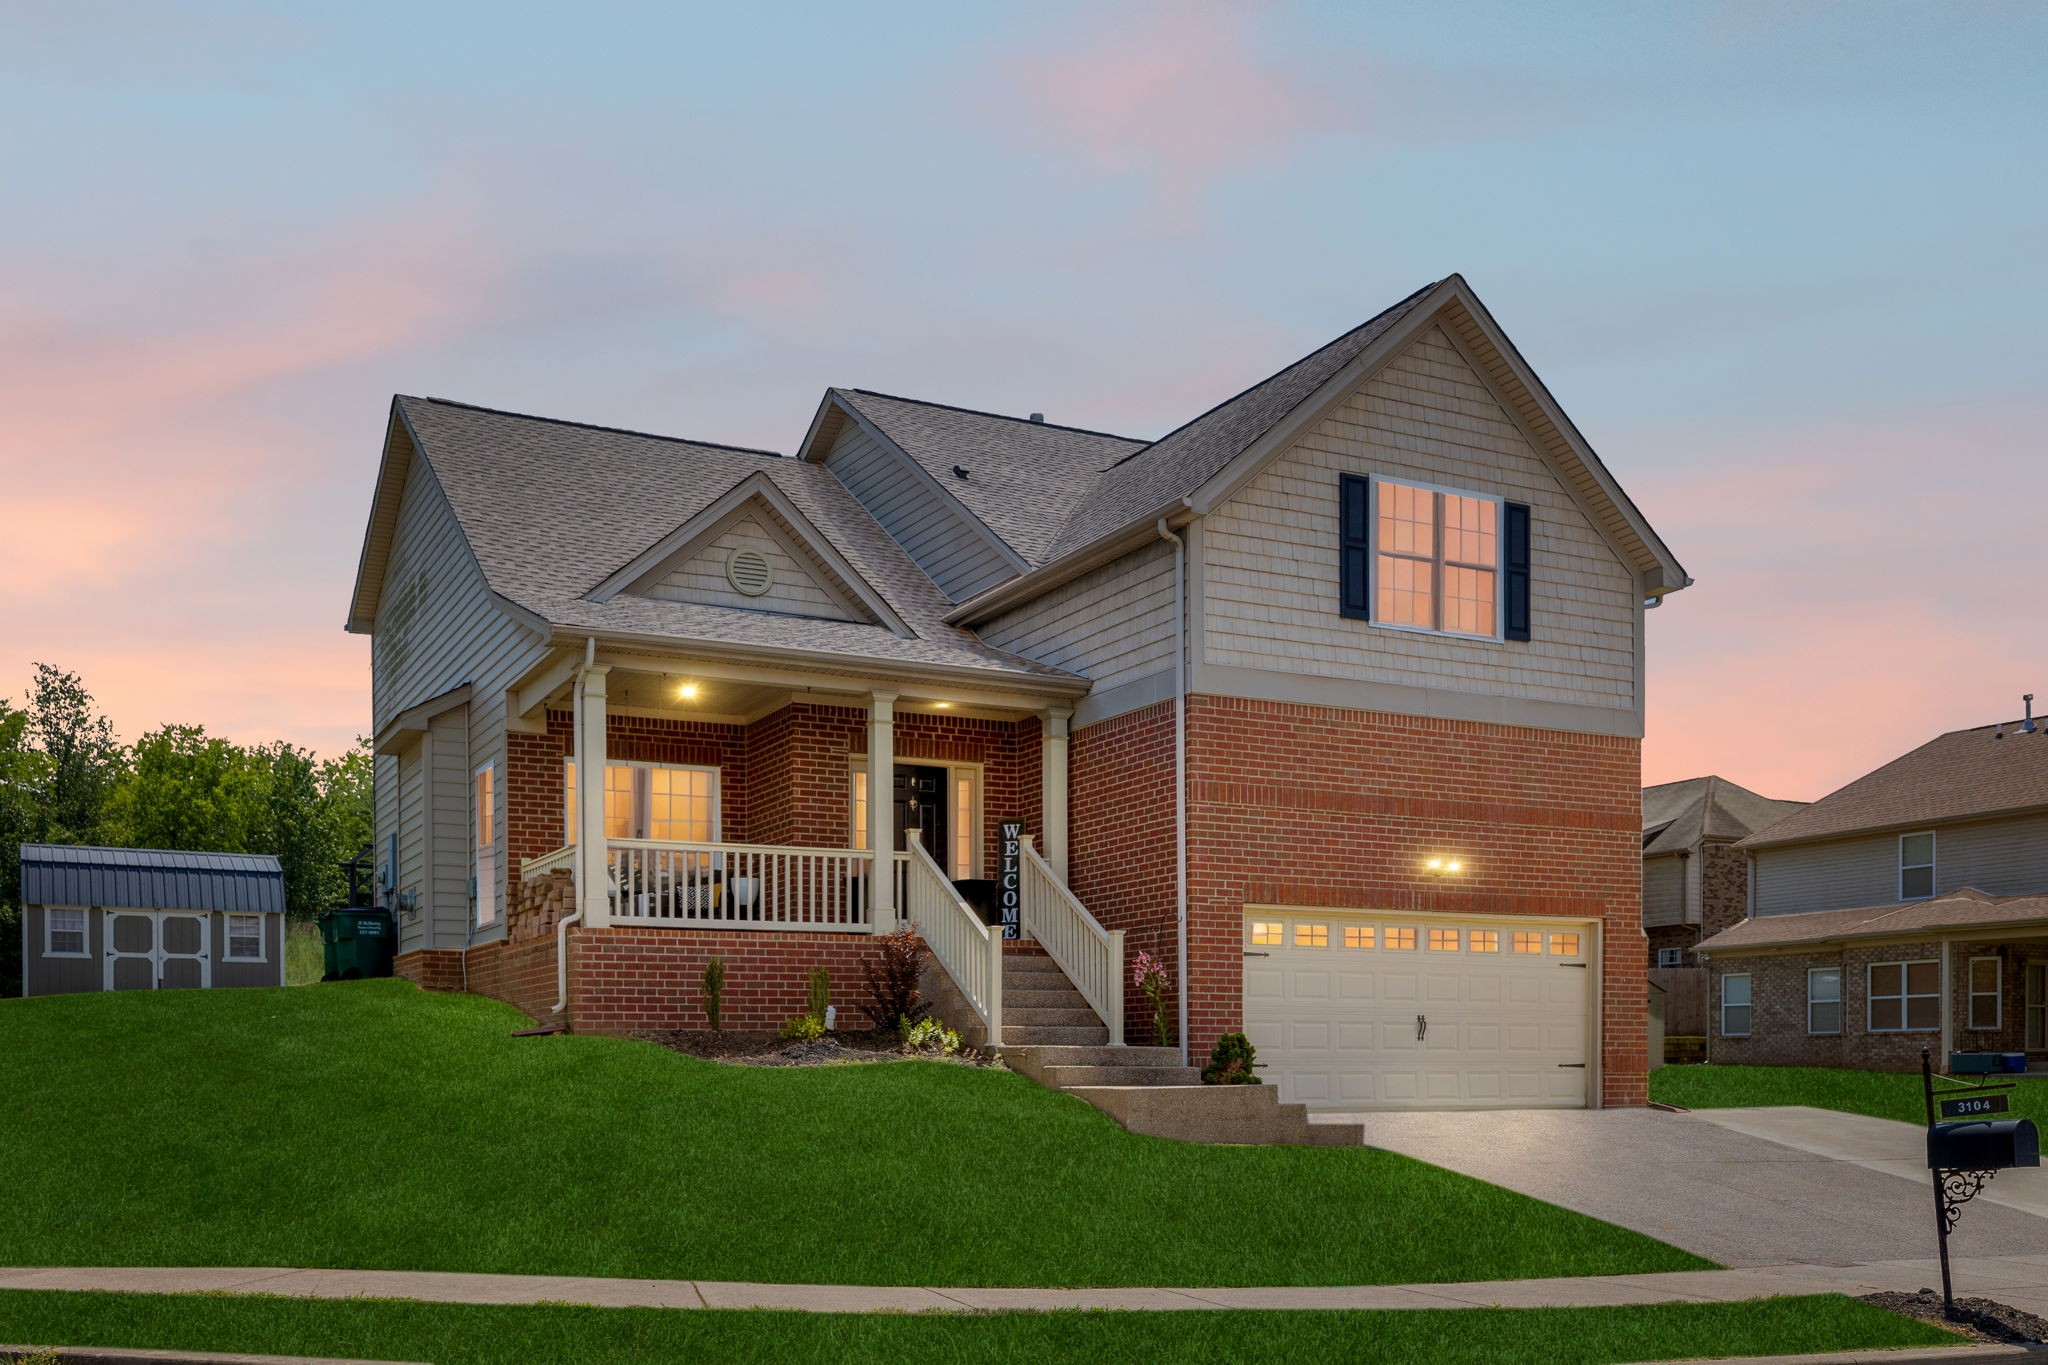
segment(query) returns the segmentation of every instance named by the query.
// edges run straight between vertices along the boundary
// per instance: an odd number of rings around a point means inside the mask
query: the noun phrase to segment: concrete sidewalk
[[[382,1298],[470,1304],[578,1303],[604,1307],[703,1309],[774,1309],[813,1312],[1283,1309],[1446,1309],[1492,1307],[1598,1307],[1673,1302],[1728,1302],[1783,1295],[1914,1290],[1940,1283],[1933,1260],[1905,1260],[1850,1266],[1795,1264],[1716,1271],[1402,1286],[1088,1289],[873,1287],[355,1270],[183,1268],[0,1268],[0,1289],[134,1292],[160,1294],[220,1292],[326,1299]],[[1958,1259],[1954,1266],[1959,1294],[1989,1296],[2027,1311],[2048,1315],[2048,1254]]]

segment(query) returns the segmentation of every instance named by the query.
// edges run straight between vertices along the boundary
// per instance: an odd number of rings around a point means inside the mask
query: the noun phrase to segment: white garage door
[[[1366,914],[1251,912],[1245,921],[1244,1004],[1245,1025],[1267,1084],[1279,1084],[1281,1100],[1327,1109],[1541,1107],[1584,1107],[1587,1098],[1591,939],[1585,927],[1505,918],[1374,917]]]

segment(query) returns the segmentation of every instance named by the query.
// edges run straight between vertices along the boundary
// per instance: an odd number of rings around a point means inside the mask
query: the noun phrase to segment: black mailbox
[[[1928,1133],[1928,1164],[1930,1169],[1961,1170],[1990,1170],[2040,1166],[2037,1128],[2032,1119],[1938,1123],[1930,1126]]]

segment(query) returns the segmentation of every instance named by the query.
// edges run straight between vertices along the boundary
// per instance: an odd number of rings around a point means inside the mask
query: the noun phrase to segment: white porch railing
[[[1002,932],[1000,926],[990,927],[960,896],[918,839],[909,839],[909,852],[897,854],[908,869],[901,906],[903,916],[913,925],[986,1028],[987,1046],[1001,1046]]]
[[[608,871],[614,921],[625,924],[776,930],[864,932],[869,928],[871,853],[861,850],[613,839],[608,842]]]
[[[1110,1045],[1123,1045],[1123,930],[1105,931],[1028,840],[1024,842],[1020,877],[1020,922],[1023,932],[1042,946],[1108,1027]]]

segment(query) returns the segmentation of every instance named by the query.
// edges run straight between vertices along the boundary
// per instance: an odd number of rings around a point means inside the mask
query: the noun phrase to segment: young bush
[[[1244,1084],[1262,1084],[1262,1079],[1256,1076],[1254,1069],[1255,1049],[1243,1033],[1226,1033],[1220,1036],[1202,1073],[1203,1083],[1211,1085]]]
[[[812,970],[808,975],[808,1015],[823,1024],[829,1004],[829,972],[821,966]]]
[[[1142,949],[1134,961],[1132,979],[1134,985],[1146,994],[1153,1006],[1153,1020],[1157,1045],[1163,1047],[1173,1043],[1167,999],[1170,982],[1164,962]]]
[[[725,981],[725,968],[721,957],[713,956],[708,961],[701,980],[702,1004],[712,1032],[721,1032],[722,998]]]
[[[782,1041],[790,1041],[808,1044],[820,1041],[826,1036],[822,1018],[806,1013],[790,1017],[781,1027],[779,1036]]]
[[[898,1030],[914,1025],[929,1012],[930,1006],[920,998],[919,972],[923,959],[930,953],[912,925],[877,939],[877,953],[863,963],[869,1000],[860,1007],[876,1028]]]
[[[960,1035],[935,1018],[926,1018],[914,1024],[906,1022],[900,1027],[906,1053],[949,1056],[959,1051],[962,1041]]]

